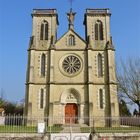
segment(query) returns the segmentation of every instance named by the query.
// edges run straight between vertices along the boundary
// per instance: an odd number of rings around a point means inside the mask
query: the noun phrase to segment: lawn
[[[82,133],[91,133],[89,132],[94,133],[124,133],[139,132],[140,134],[140,127],[94,127],[96,128],[90,127],[81,127],[81,129],[80,129]],[[13,126],[7,125],[4,125],[0,126],[0,133],[37,133],[37,127],[35,126]],[[48,126],[46,129],[46,133],[60,133],[63,129],[63,127],[61,126]]]
[[[63,130],[63,127],[61,126],[50,126],[52,127],[48,126],[47,129],[47,133],[61,133],[59,132]]]
[[[99,133],[124,133],[139,132],[140,134],[140,127],[97,127],[93,128],[87,127],[81,127],[81,132],[84,133],[90,132]]]
[[[7,125],[3,125],[1,126],[0,127],[0,133],[27,133],[25,132],[32,133],[37,133],[37,127],[33,126],[16,126],[12,125],[14,126]]]
[[[0,128],[0,133],[37,133],[37,127],[35,126],[16,126],[12,125],[14,126],[6,125],[1,125]],[[48,126],[46,129],[46,132],[49,133],[58,133],[62,130],[64,129],[60,126],[59,127],[57,126],[50,126],[52,127]]]

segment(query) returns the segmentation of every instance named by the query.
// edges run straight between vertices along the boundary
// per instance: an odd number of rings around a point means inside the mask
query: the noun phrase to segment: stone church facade
[[[57,28],[59,24],[58,19],[58,15],[56,9],[34,9],[32,15],[33,22],[32,35],[30,39],[29,47],[28,52],[28,58],[27,75],[26,86],[25,109],[25,113],[28,117],[32,116],[41,118],[45,117],[54,118],[60,118],[52,122],[51,121],[47,122],[51,125],[55,123],[61,124],[71,123],[75,123],[93,125],[93,117],[106,117],[119,116],[118,102],[117,91],[117,85],[115,69],[115,51],[110,33],[110,18],[111,14],[109,9],[86,9],[84,17],[85,35],[85,39],[81,38],[74,30],[74,19],[75,13],[71,10],[67,13],[68,21],[68,31],[59,39],[57,39]]]

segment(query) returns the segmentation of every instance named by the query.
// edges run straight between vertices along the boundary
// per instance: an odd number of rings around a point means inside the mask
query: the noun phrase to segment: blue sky
[[[0,0],[0,90],[5,91],[3,96],[5,99],[17,102],[24,98],[25,90],[26,67],[27,61],[27,51],[29,40],[30,35],[31,37],[32,26],[32,22],[31,13],[33,8],[56,8],[58,12],[59,16],[59,22],[60,24],[58,28],[58,39],[62,35],[67,31],[67,22],[66,13],[70,7],[69,0]],[[84,14],[86,8],[110,8],[112,13],[111,22],[111,32],[116,50],[116,60],[119,65],[120,59],[124,59],[138,57],[140,54],[140,0],[74,0],[73,7],[74,11],[77,12],[75,22],[75,31],[79,34],[84,38],[84,28],[83,24]]]

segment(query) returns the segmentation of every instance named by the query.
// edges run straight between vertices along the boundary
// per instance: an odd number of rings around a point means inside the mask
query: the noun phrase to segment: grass
[[[140,127],[98,127],[94,128],[86,127],[82,127],[81,130],[82,133],[92,132],[97,133],[127,133],[136,132],[140,132]]]
[[[140,134],[140,127],[94,127],[96,128],[90,127],[81,127],[81,132],[84,133],[91,133],[89,132],[98,133],[124,133],[139,132]],[[37,133],[37,127],[35,126],[18,126],[2,125],[4,126],[0,126],[0,133]],[[63,127],[61,126],[57,126],[53,125],[55,126],[48,126],[46,129],[46,133],[60,133],[63,129]]]
[[[37,127],[35,126],[16,126],[12,125],[14,126],[6,125],[1,125],[0,128],[0,133],[37,133]],[[63,130],[63,129],[60,125],[59,127],[57,126],[50,126],[52,127],[48,126],[46,129],[46,132],[49,133],[61,133],[59,132]]]
[[[52,127],[48,126],[47,129],[47,133],[61,133],[59,132],[63,130],[63,127],[61,126],[50,126]]]
[[[3,125],[1,126],[0,127],[0,133],[27,133],[25,132],[32,133],[37,133],[37,127],[33,126],[16,126],[12,125],[14,126],[7,125]]]

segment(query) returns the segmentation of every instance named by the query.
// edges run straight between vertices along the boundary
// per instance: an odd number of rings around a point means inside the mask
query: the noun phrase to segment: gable
[[[55,45],[56,49],[73,49],[71,50],[76,49],[85,49],[86,47],[86,42],[76,33],[72,30],[70,30],[64,34],[56,43]]]

